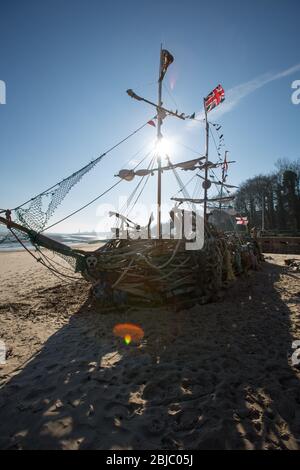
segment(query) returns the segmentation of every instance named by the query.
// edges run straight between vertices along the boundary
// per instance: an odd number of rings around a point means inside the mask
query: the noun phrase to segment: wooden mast
[[[158,151],[157,156],[158,169],[157,192],[157,238],[160,239],[162,238],[161,217],[161,172],[162,174],[161,167],[161,163],[160,146],[159,144],[162,138],[161,130],[162,120],[161,115],[161,111],[160,107],[162,106],[162,81],[161,77],[162,67],[162,45],[161,43],[160,54],[159,74],[158,85],[158,106],[159,108],[157,116],[157,147]]]
[[[261,222],[262,228],[262,232],[266,231],[265,230],[265,197],[263,194],[262,199],[262,224]]]
[[[222,178],[221,183],[220,196],[222,199],[223,194],[224,178],[224,168],[222,171]],[[227,162],[227,155],[228,151],[225,151],[224,164],[225,166],[225,159]],[[219,211],[223,210],[222,209],[222,201],[220,201],[219,206]]]
[[[208,181],[208,161],[209,141],[209,125],[208,121],[207,114],[205,99],[202,101],[204,102],[205,122],[205,131],[206,129],[205,138],[205,170],[204,191],[204,221],[206,222],[207,205],[207,201]]]

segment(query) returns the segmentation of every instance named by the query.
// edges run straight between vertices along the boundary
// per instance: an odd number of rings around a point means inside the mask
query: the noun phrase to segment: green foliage
[[[290,162],[288,159],[281,159],[276,162],[277,171],[268,175],[258,175],[245,181],[240,187],[236,194],[235,207],[238,212],[243,215],[248,216],[251,226],[262,228],[263,214],[264,216],[266,230],[274,230],[295,232],[300,231],[300,160]]]

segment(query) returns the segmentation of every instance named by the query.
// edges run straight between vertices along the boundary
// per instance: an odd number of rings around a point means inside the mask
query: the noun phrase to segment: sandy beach
[[[7,363],[0,366],[0,449],[300,449],[300,366],[292,365],[292,342],[300,339],[300,274],[293,272],[283,264],[285,259],[300,256],[270,255],[262,270],[240,279],[226,292],[222,301],[179,312],[168,309],[101,313],[94,310],[89,301],[89,286],[84,280],[62,282],[24,252],[0,253],[0,339],[6,343]],[[113,327],[119,322],[132,322],[142,327],[145,335],[140,344],[126,344],[113,335]]]

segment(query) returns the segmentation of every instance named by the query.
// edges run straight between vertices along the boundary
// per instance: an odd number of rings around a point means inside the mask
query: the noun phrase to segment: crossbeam
[[[179,114],[177,113],[179,112],[174,112],[168,109],[161,106],[159,106],[153,102],[150,101],[145,98],[141,97],[135,93],[132,89],[129,89],[126,91],[129,96],[139,101],[142,101],[156,108],[157,112],[162,111],[168,114],[178,118],[185,121],[186,117],[184,114],[185,113]]]

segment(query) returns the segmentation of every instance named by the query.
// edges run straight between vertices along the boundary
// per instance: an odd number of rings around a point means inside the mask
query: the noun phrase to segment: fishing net
[[[7,229],[1,227],[0,236],[0,244],[1,248],[5,250],[5,248],[17,248],[19,247],[19,243],[16,239],[14,235]],[[31,242],[30,241],[29,236],[28,236],[22,232],[17,230],[15,230],[15,232],[20,240],[26,245]]]
[[[128,135],[92,161],[71,175],[45,191],[23,204],[12,210],[11,213],[13,221],[22,225],[27,228],[36,232],[44,231],[50,218],[51,218],[57,208],[69,192],[81,179],[88,172],[96,165],[108,154],[130,138],[142,129],[148,125],[148,121]],[[0,227],[0,245],[8,241],[9,231]],[[5,212],[0,210],[0,216],[4,216]]]
[[[103,158],[104,154],[91,162],[87,165],[63,180],[48,190],[36,196],[26,203],[11,211],[11,217],[13,221],[35,232],[40,232],[44,230],[55,211],[69,192],[81,179],[88,172]],[[2,249],[11,246],[18,242],[10,231],[2,225],[0,231],[0,244]],[[27,243],[30,242],[37,246],[37,241],[33,242],[30,237],[18,232],[21,240]],[[67,256],[67,261],[73,266],[76,261],[73,257]],[[4,216],[4,212],[0,214]]]
[[[38,232],[44,230],[50,218],[69,192],[81,179],[89,171],[99,162],[98,158],[59,183],[50,190],[35,197],[28,204],[28,206],[17,208],[15,212],[20,223],[25,226]]]
[[[43,257],[43,253],[41,253],[40,248],[50,248],[43,245],[38,237],[38,233],[44,230],[47,226],[49,220],[69,192],[81,179],[81,178],[95,166],[103,156],[101,156],[59,183],[46,192],[40,194],[25,204],[11,211],[11,217],[13,221],[29,229],[30,233],[27,235],[15,229],[12,232],[3,226],[0,230],[0,248],[5,249],[17,248],[20,244],[19,239],[25,247],[29,248],[33,246],[38,254]],[[68,263],[74,273],[82,270],[82,256],[76,254],[66,248],[66,251],[56,252],[58,256]],[[18,236],[15,238],[14,232]]]

